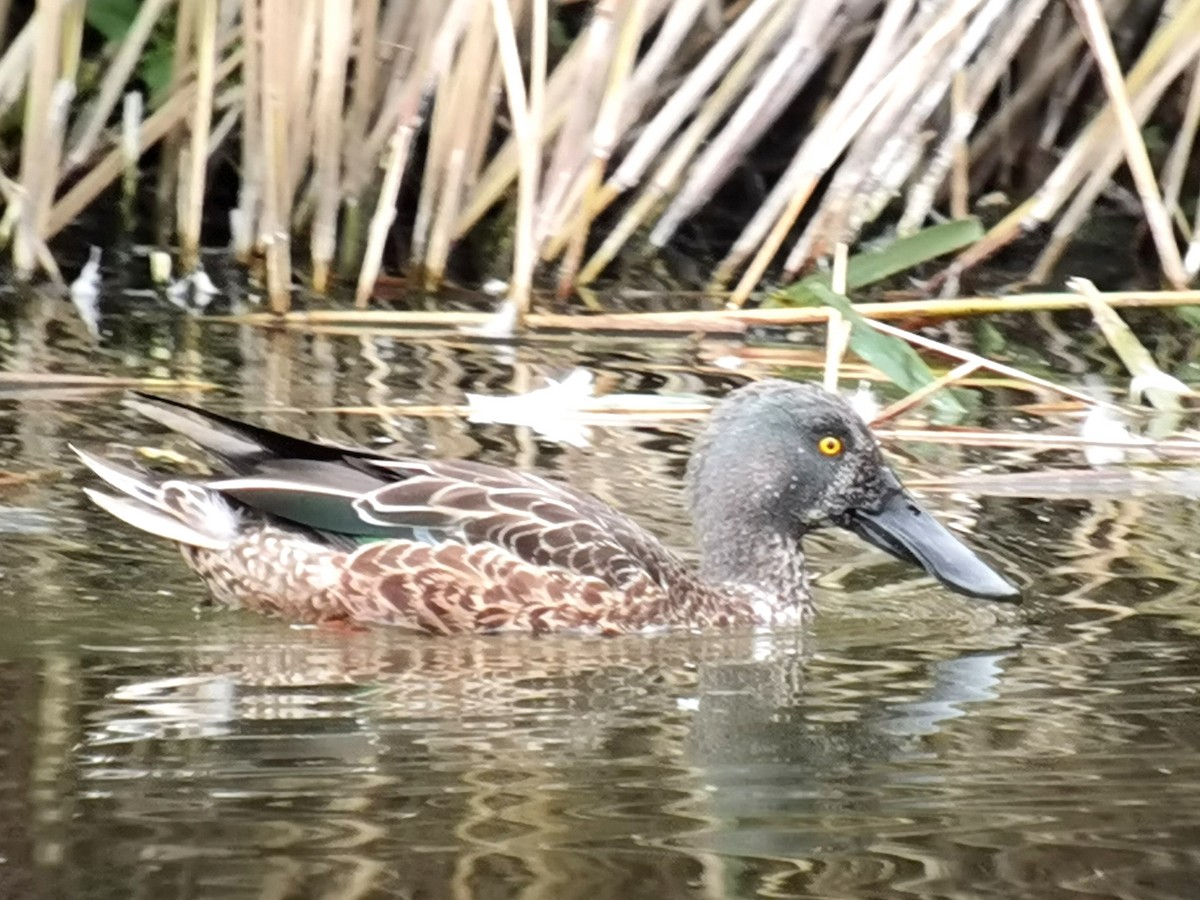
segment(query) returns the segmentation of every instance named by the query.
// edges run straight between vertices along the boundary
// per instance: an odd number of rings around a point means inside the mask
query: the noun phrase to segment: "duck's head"
[[[832,523],[848,529],[896,557],[917,565],[951,589],[970,596],[996,600],[1015,600],[1020,592],[935,519],[903,487],[885,460],[868,426],[843,399],[815,385],[769,379],[734,391],[717,407],[694,451],[688,475],[693,515],[701,548],[703,575],[717,581],[755,584],[772,589],[783,576],[775,562],[781,550],[799,557],[799,542],[805,533]]]

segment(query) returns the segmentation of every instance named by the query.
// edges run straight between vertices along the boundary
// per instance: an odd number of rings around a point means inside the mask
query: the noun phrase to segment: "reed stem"
[[[350,19],[335,1],[325,0],[322,5],[319,67],[315,109],[314,186],[317,198],[311,233],[312,279],[313,289],[320,294],[326,292],[336,243],[337,218],[340,205],[342,126],[347,63],[350,37],[349,30]]]
[[[186,185],[183,189],[184,207],[180,223],[181,266],[186,273],[196,269],[199,258],[205,182],[212,117],[216,63],[216,41],[218,0],[199,0],[193,8],[197,17],[195,56],[197,64],[196,97],[190,123],[190,142]]]

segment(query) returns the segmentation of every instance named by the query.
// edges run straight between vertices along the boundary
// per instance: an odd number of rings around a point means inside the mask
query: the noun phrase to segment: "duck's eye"
[[[844,449],[843,441],[837,437],[832,435],[828,435],[821,438],[818,443],[818,449],[824,455],[831,457],[840,455]]]

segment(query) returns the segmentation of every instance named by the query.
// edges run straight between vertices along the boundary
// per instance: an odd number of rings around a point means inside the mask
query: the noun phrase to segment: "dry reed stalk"
[[[1081,183],[1059,217],[1029,276],[1032,280],[1046,280],[1092,206],[1109,182],[1112,174],[1123,158],[1123,145],[1119,135],[1112,135],[1113,121],[1105,117],[1102,126],[1076,142],[1089,141],[1087,151],[1070,160],[1076,170],[1063,172],[1071,154],[1070,150],[1044,185],[1032,197],[1026,213],[1016,224],[1025,229],[1033,228],[1050,219],[1067,199],[1066,186]],[[1200,1],[1193,4],[1197,29],[1171,47],[1167,59],[1141,83],[1132,101],[1134,117],[1145,120],[1168,88],[1200,52]],[[1063,180],[1053,181],[1062,172]],[[1134,77],[1132,72],[1128,80],[1132,84]]]
[[[537,243],[543,247],[543,260],[548,261],[558,255],[567,238],[563,230],[572,210],[571,194],[576,188],[580,172],[586,164],[590,137],[602,94],[603,74],[609,68],[616,38],[616,31],[610,3],[598,6],[581,41],[582,56],[574,70],[575,91],[558,134],[546,172],[538,218],[535,226]],[[552,235],[557,239],[547,244]]]
[[[1108,108],[1092,120],[1062,157],[1054,170],[1029,199],[1020,203],[979,241],[963,252],[930,282],[933,287],[955,278],[965,270],[978,264],[1025,230],[1035,228],[1052,218],[1070,197],[1075,196],[1068,209],[1060,216],[1046,249],[1030,277],[1034,280],[1045,277],[1121,159],[1121,144],[1112,140],[1113,118]],[[1135,114],[1147,115],[1162,93],[1200,48],[1200,1],[1184,0],[1173,19],[1167,21],[1152,35],[1126,79],[1126,88],[1132,99]]]
[[[837,308],[830,307],[826,324],[826,345],[823,375],[823,385],[826,390],[832,393],[837,391],[840,367],[849,343],[852,325]],[[831,287],[834,293],[845,297],[847,293],[848,259],[848,246],[844,243],[838,243],[835,249],[834,262],[831,275]]]
[[[237,207],[230,214],[231,229],[235,256],[244,265],[249,263],[257,243],[259,232],[259,218],[263,195],[263,161],[265,157],[262,124],[262,78],[260,8],[260,0],[241,0],[241,28],[244,59],[242,78],[244,87],[243,112],[240,153],[241,160]]]
[[[968,106],[966,75],[960,72],[955,74],[952,92],[952,117],[955,122],[964,122],[968,117],[972,119],[971,128],[961,128],[947,138],[949,165],[951,174],[949,196],[950,215],[952,219],[965,219],[970,213],[970,192],[969,159],[967,140],[977,118],[978,107],[973,110]]]
[[[70,108],[75,96],[84,25],[84,9],[82,3],[69,1],[60,8],[62,12],[60,39],[59,75],[51,94],[50,109],[40,112],[47,117],[46,142],[36,151],[41,158],[41,173],[38,185],[39,193],[35,198],[34,219],[36,235],[36,253],[38,263],[56,285],[63,285],[63,279],[46,243],[48,237],[46,233],[59,173]]]
[[[557,134],[571,112],[581,100],[579,94],[582,77],[579,73],[590,37],[603,20],[592,18],[584,35],[573,42],[548,79],[545,94],[545,113],[539,140],[544,146]],[[505,191],[518,175],[519,155],[514,135],[510,133],[500,147],[490,158],[464,202],[464,208],[455,225],[455,237],[462,237],[503,197]]]
[[[1104,15],[1096,0],[1071,0],[1071,7],[1084,31],[1096,59],[1124,147],[1124,154],[1134,180],[1163,271],[1171,285],[1180,289],[1186,286],[1188,280],[1174,238],[1170,216],[1164,204],[1137,121],[1130,107],[1130,102]]]
[[[703,100],[710,89],[735,62],[739,53],[765,23],[782,0],[753,0],[715,42],[638,136],[609,181],[617,191],[627,190],[638,183],[666,143]]]
[[[446,146],[448,142],[446,120],[451,117],[455,100],[461,97],[461,91],[449,87],[445,90],[439,90],[440,84],[435,83],[430,91],[432,95],[425,160],[420,175],[421,187],[410,236],[410,261],[413,266],[423,266],[428,246],[428,234],[438,202],[438,192],[444,183],[445,170],[448,165]],[[474,10],[473,25],[481,20],[491,27],[490,5],[477,4]],[[460,73],[456,67],[446,77],[451,80]],[[464,54],[459,53],[458,63],[465,64]],[[470,27],[465,40],[469,40],[472,31]]]
[[[923,403],[939,390],[956,383],[967,377],[980,368],[982,364],[976,360],[968,360],[927,384],[881,410],[871,421],[873,427],[893,419],[915,408]]]
[[[293,9],[288,0],[262,0],[260,42],[263,137],[264,200],[258,239],[265,249],[267,290],[271,310],[277,314],[287,312],[291,301],[290,215],[292,196],[290,189],[289,165],[290,161],[287,144],[289,129],[286,101],[293,73]]]
[[[346,113],[345,130],[348,151],[352,140],[360,146],[367,136],[372,111],[377,102],[376,89],[379,66],[379,22],[380,0],[357,0],[353,13],[354,49],[354,78],[350,86],[351,92],[350,103]]]
[[[39,0],[32,23],[33,45],[25,108],[19,181],[19,210],[14,233],[13,262],[16,276],[24,281],[30,278],[36,268],[38,247],[45,238],[43,223],[39,219],[43,195],[53,190],[57,173],[48,170],[48,159],[43,150],[51,140],[51,117],[46,112],[52,108],[54,90],[60,73],[60,61],[63,0]]]
[[[826,340],[822,382],[824,389],[832,393],[837,393],[840,365],[848,343],[851,326],[836,308],[830,308],[826,324]]]
[[[1068,119],[1082,102],[1086,102],[1085,88],[1094,77],[1094,57],[1085,53],[1074,67],[1058,73],[1048,97],[1043,97],[1044,109],[1036,138],[1036,146],[1049,149],[1059,143],[1062,131]],[[1060,8],[1055,11],[1060,13],[1055,30],[1062,34],[1076,38],[1079,43],[1083,44],[1083,35],[1069,12]],[[1114,0],[1108,4],[1113,15],[1120,15],[1120,5],[1129,0]]]
[[[579,334],[595,333],[742,334],[751,326],[790,327],[825,324],[830,316],[828,307],[745,309],[700,312],[612,313],[590,316],[530,313],[525,323],[529,329],[562,330]],[[1042,293],[1002,297],[973,297],[951,300],[895,301],[856,303],[854,309],[862,317],[877,321],[978,316],[1019,312],[1054,312],[1088,309],[1087,300],[1073,293]],[[415,330],[477,328],[491,319],[491,313],[438,311],[316,310],[289,313],[281,317],[268,313],[210,318],[214,321],[260,326],[285,325],[296,327],[340,326],[376,329],[389,326],[406,326]],[[1102,293],[1105,304],[1115,308],[1165,308],[1200,305],[1200,290],[1179,291],[1131,291]]]
[[[1163,201],[1167,208],[1173,211],[1175,220],[1183,233],[1194,236],[1179,206],[1179,202],[1197,131],[1200,126],[1200,59],[1190,75],[1191,83],[1182,120],[1163,169],[1162,179],[1163,189]],[[1190,276],[1196,273],[1188,270]]]
[[[395,216],[395,206],[414,133],[419,125],[414,119],[419,115],[414,111],[402,119],[389,146],[384,179],[380,190],[376,211],[372,218],[357,284],[355,302],[358,307],[365,307],[369,299],[380,270],[384,243]]]
[[[218,21],[218,34],[235,34],[238,29],[238,20],[240,15],[243,0],[219,0]]]
[[[606,182],[597,188],[591,184],[589,137],[602,95],[591,88],[599,88],[603,79],[580,73],[581,86],[574,109],[580,127],[567,141],[565,131],[562,143],[568,147],[567,164],[552,163],[558,170],[551,183],[556,191],[547,198],[547,210],[539,236],[543,242],[542,257],[548,261],[560,255],[564,246],[579,230],[571,224],[579,222],[581,198],[591,193],[586,219],[590,222],[611,204],[620,192]],[[704,0],[649,0],[642,13],[642,33],[656,32],[648,50],[640,59],[633,60],[633,71],[627,77],[615,127],[621,138],[637,128],[638,119],[661,90],[662,79],[670,61],[678,65],[690,55],[690,48],[682,43],[701,16]],[[611,70],[610,59],[619,59],[620,47],[598,49],[594,71]],[[605,39],[610,43],[616,38],[615,31],[611,26],[604,29]],[[742,3],[729,6],[726,12],[736,16]],[[592,23],[601,21],[598,14]],[[655,29],[660,18],[664,21]]]
[[[576,280],[576,288],[592,283],[616,256],[624,245],[652,214],[663,206],[666,198],[679,183],[685,170],[706,137],[744,90],[745,85],[775,41],[777,22],[770,19],[755,35],[682,133],[674,142],[651,177],[581,270]],[[617,197],[621,189],[610,176],[596,201],[601,211]],[[791,10],[780,6],[774,20],[783,20]]]
[[[784,261],[784,275],[791,278],[812,259],[825,253],[830,240],[853,241],[866,223],[878,217],[902,187],[918,163],[929,119],[944,103],[955,72],[962,71],[1013,0],[953,0],[949,8],[929,7],[930,15],[936,15],[935,25],[952,25],[924,56],[909,60],[891,74],[899,82],[855,138],[845,160],[840,163],[829,190],[823,196],[816,220],[810,223]]]
[[[123,168],[121,203],[122,216],[126,228],[132,228],[138,181],[138,164],[142,151],[139,137],[144,117],[144,106],[142,93],[132,91],[125,94],[122,113],[122,129],[120,145]]]
[[[421,123],[421,107],[429,90],[449,67],[456,47],[467,22],[471,0],[453,0],[440,24],[427,17],[428,29],[431,38],[418,44],[420,51],[390,108],[389,117],[393,126],[384,179],[370,226],[365,253],[356,288],[355,303],[360,308],[366,306],[380,269],[384,245],[396,213],[396,205],[401,181],[407,162],[413,138]]]
[[[871,86],[881,78],[902,51],[911,29],[904,28],[914,0],[891,0],[886,6],[868,46],[830,106],[798,149],[792,161],[766,199],[755,212],[711,277],[711,286],[716,289],[728,282],[750,254],[766,240],[771,229],[782,230],[781,219],[790,204],[796,207],[796,216],[825,170],[850,138],[850,129],[843,127],[846,115],[866,103]],[[838,140],[838,152],[826,162],[817,156],[821,147],[833,140]],[[741,298],[733,301],[735,307],[745,301]],[[844,132],[840,139],[837,133],[839,127]]]
[[[293,31],[294,41],[291,50],[291,64],[286,84],[285,105],[289,130],[286,139],[288,149],[287,190],[294,204],[307,170],[307,162],[313,146],[314,117],[312,108],[315,94],[314,85],[317,72],[317,43],[320,30],[320,8],[327,0],[292,0]],[[294,229],[298,223],[296,214],[288,216],[289,225]]]
[[[37,22],[36,13],[28,20],[15,38],[7,45],[4,53],[0,60],[0,115],[5,114],[11,106],[21,99],[31,69],[30,62],[33,51]]]
[[[977,171],[987,165],[987,159],[1007,151],[1014,132],[1018,130],[1018,120],[1031,117],[1035,107],[1044,102],[1051,83],[1060,76],[1064,70],[1076,71],[1089,68],[1076,63],[1084,37],[1075,29],[1066,34],[1043,55],[1039,56],[1032,71],[1023,78],[1015,91],[989,119],[970,144],[970,156],[973,169]]]
[[[338,268],[344,278],[358,277],[366,241],[365,207],[377,196],[380,161],[388,152],[387,141],[395,132],[394,112],[416,56],[434,25],[426,4],[390,2],[380,13],[378,0],[366,0],[359,7],[359,38],[350,115],[346,128],[342,193],[345,200],[339,241]],[[363,64],[367,77],[364,90],[359,88],[358,64]],[[369,56],[362,46],[368,38],[372,41]],[[365,19],[370,15],[375,17],[369,22]]]
[[[769,228],[758,246],[758,250],[730,297],[730,304],[735,307],[743,304],[780,248],[819,181],[896,86],[910,84],[904,76],[923,64],[923,60],[958,27],[959,19],[949,16],[937,18],[923,27],[920,20],[908,30],[909,38],[899,38],[900,25],[907,16],[912,0],[893,0],[886,8],[872,41],[854,71],[814,130],[805,139],[779,183],[718,267],[715,277],[718,284],[732,273],[754,246],[748,243],[756,232]],[[897,62],[892,52],[898,39],[906,48]]]
[[[507,294],[509,301],[514,304],[519,318],[527,312],[530,304],[531,275],[536,261],[533,230],[540,152],[540,136],[532,119],[508,0],[492,0],[491,5],[494,18],[498,54],[505,86],[505,93],[519,156],[518,194],[513,271]],[[544,80],[544,44],[538,51]],[[542,0],[532,0],[536,6]]]
[[[50,97],[48,119],[47,142],[36,151],[42,156],[42,179],[35,214],[37,241],[37,262],[55,284],[62,284],[62,277],[47,244],[47,229],[62,157],[62,145],[66,138],[67,120],[76,91],[76,81],[83,44],[83,4],[67,4],[62,15],[60,76]]]
[[[119,146],[113,149],[74,184],[53,206],[46,226],[46,238],[51,238],[68,225],[114,180],[124,171],[124,149]],[[155,145],[187,119],[196,95],[196,85],[188,84],[169,98],[142,123],[137,138],[139,150],[143,153]],[[219,83],[237,69],[241,61],[241,50],[235,50],[218,66],[214,79]]]
[[[470,130],[464,167],[463,194],[460,199],[459,210],[452,225],[451,238],[457,235],[459,216],[467,194],[477,185],[487,158],[488,148],[495,129],[496,117],[501,108],[496,101],[502,91],[502,74],[500,61],[494,52],[489,52],[490,63],[486,80],[478,97],[479,114]],[[540,122],[545,119],[545,101],[543,96],[543,106]]]
[[[524,238],[515,249],[511,296],[515,301],[520,316],[529,310],[533,275],[538,261],[536,226],[538,188],[541,180],[542,145],[540,138],[544,121],[549,35],[549,0],[531,0],[531,60],[528,99],[529,106],[528,133],[528,144],[522,151],[521,181],[518,187],[518,219],[525,227]]]
[[[311,230],[312,286],[317,293],[325,293],[328,288],[330,270],[336,246],[337,215],[340,205],[342,125],[347,63],[350,44],[350,19],[339,0],[323,0],[321,7],[320,55],[314,110],[314,187],[316,194],[316,207]]]
[[[98,141],[140,58],[146,42],[170,0],[146,0],[140,6],[130,27],[111,63],[106,70],[99,92],[81,121],[66,157],[66,169],[70,171],[82,165],[94,152]]]
[[[689,50],[684,42],[701,18],[708,0],[652,0],[645,13],[646,25],[645,29],[648,33],[661,18],[661,23],[647,51],[636,63],[634,71],[630,78],[622,111],[621,127],[627,129],[635,125],[649,103],[660,92],[664,77],[673,64],[677,66],[687,58]],[[581,132],[572,155],[576,160],[575,164],[562,166],[560,191],[570,187],[570,169],[579,167],[587,156],[587,136],[585,127]],[[603,209],[615,197],[606,184],[598,201]],[[599,98],[597,94],[584,108],[589,112],[593,110]],[[580,76],[581,90],[587,90],[590,82],[585,76]],[[578,101],[574,106],[577,111],[581,105]],[[553,256],[559,251],[554,251],[546,255]],[[606,33],[612,35],[611,27]]]
[[[600,98],[604,72],[609,68],[615,32],[607,5],[601,5],[593,12],[584,34],[571,44],[547,81],[544,117],[540,139],[544,145],[559,134],[547,171],[535,230],[546,261],[557,256],[571,231],[564,230],[579,202],[584,183],[582,172],[588,157],[589,140]],[[505,189],[517,177],[518,159],[516,143],[511,134],[487,165],[471,191],[456,227],[456,235],[463,234],[501,198]],[[670,28],[663,27],[650,50],[638,64],[623,111],[644,107],[648,89],[657,85],[665,63],[663,48],[679,44],[679,17]],[[657,21],[671,4],[671,0],[650,0],[644,15],[647,26]],[[696,0],[676,0],[675,5],[690,4]]]
[[[82,41],[85,22],[85,3],[78,0],[69,0],[63,7],[61,72],[60,79],[70,81],[73,87],[77,78],[82,57]],[[61,138],[55,152],[59,155],[55,165],[61,162],[62,146]]]
[[[344,136],[341,192],[343,205],[342,227],[338,241],[337,262],[339,273],[346,277],[355,266],[360,249],[362,180],[366,168],[360,160],[371,124],[371,115],[377,101],[376,86],[379,67],[380,40],[379,35],[379,0],[359,0],[354,8],[354,77],[350,82],[350,99],[342,129]]]
[[[590,281],[660,209],[650,241],[663,242],[684,216],[696,212],[818,64],[828,73],[816,123],[716,274],[726,278],[750,260],[733,300],[746,297],[823,178],[831,181],[783,266],[788,273],[840,237],[851,237],[908,183],[904,228],[915,227],[950,188],[952,209],[964,212],[969,178],[1003,177],[1003,166],[1075,123],[1074,110],[1099,94],[1075,60],[1081,34],[1066,12],[1041,0],[846,0],[821,5],[798,0],[743,0],[723,6],[721,32],[712,36],[696,28],[706,0],[604,0],[550,75],[520,74],[522,64],[540,71],[547,41],[533,38],[534,57],[506,65],[529,93],[506,141],[486,159],[496,109],[495,90],[505,72],[478,22],[500,11],[477,0],[421,5],[399,0],[179,0],[174,79],[161,117],[150,116],[137,130],[137,148],[107,155],[52,208],[66,104],[40,104],[52,113],[34,153],[24,148],[20,186],[33,186],[41,206],[0,184],[9,202],[5,220],[44,221],[13,254],[49,259],[44,240],[65,213],[128,167],[128,160],[165,134],[172,143],[182,131],[177,97],[191,97],[191,152],[181,173],[169,147],[161,165],[182,204],[179,232],[186,255],[199,244],[196,210],[204,198],[206,156],[242,120],[243,166],[236,244],[245,257],[253,235],[296,231],[310,214],[315,279],[325,285],[336,241],[345,259],[357,256],[363,230],[353,208],[382,180],[356,293],[362,303],[375,279],[426,98],[436,97],[413,245],[433,282],[444,272],[451,244],[517,179],[519,219],[513,293],[527,295],[537,250],[547,259],[571,242],[561,269],[563,286]],[[1120,92],[1108,71],[1109,107],[1077,135],[1040,191],[956,264],[979,258],[1024,227],[1058,220],[1042,264],[1053,259],[1120,163],[1122,145],[1133,158],[1157,242],[1174,246],[1175,261],[1162,263],[1176,282],[1200,266],[1200,238],[1180,261],[1167,217],[1178,205],[1200,119],[1200,88],[1193,84],[1158,196],[1137,129],[1178,74],[1200,58],[1200,0],[1172,0],[1147,39],[1137,31],[1154,21],[1131,0],[1105,2],[1114,35],[1122,27],[1138,60]],[[167,0],[142,4],[91,104],[78,119],[70,159],[75,166],[117,136],[103,131],[135,58]],[[57,69],[69,72],[78,58],[84,0],[39,0],[33,20],[0,59],[0,107],[36,72],[39,20],[46,10],[56,11],[60,33]],[[223,91],[213,63],[240,10],[248,63],[239,90]],[[587,265],[575,275],[592,220],[629,186],[640,190]],[[1005,72],[1017,87],[973,141],[969,174],[962,147]],[[948,97],[951,114],[918,170],[921,143]],[[1099,0],[1076,0],[1081,21],[1100,29]],[[274,223],[258,222],[256,191],[274,196]],[[607,182],[602,182],[610,154],[624,140],[630,147]],[[285,34],[289,58],[254,58]],[[843,84],[839,75],[873,27],[874,36]],[[1031,99],[1056,81],[1060,94],[1034,112]],[[548,31],[548,11],[540,6],[531,18],[535,31]],[[514,0],[505,0],[512,50],[516,45]],[[752,76],[745,59],[760,51],[769,62]],[[538,171],[546,143],[553,143],[543,184]],[[348,63],[350,32],[359,37],[353,65]],[[342,49],[340,74],[326,40]],[[668,63],[683,77],[668,89]],[[274,118],[265,107],[274,90],[278,100]],[[625,23],[618,39],[608,11]],[[38,106],[31,78],[26,108]],[[346,203],[343,227],[338,229],[337,203]],[[388,143],[383,178],[376,163]]]
[[[431,123],[422,190],[413,231],[411,254],[414,262],[423,265],[425,289],[434,291],[442,280],[450,251],[453,227],[461,207],[464,183],[467,176],[468,156],[479,142],[475,133],[491,99],[488,92],[495,38],[493,15],[487,3],[477,3],[453,69],[448,72],[443,88],[439,90]]]
[[[749,11],[743,11],[744,4],[734,4],[728,11],[734,22],[668,100],[625,155],[615,174],[600,189],[589,185],[593,175],[586,171],[571,178],[571,165],[552,161],[551,190],[545,216],[543,258],[549,260],[561,254],[564,245],[579,233],[579,222],[590,222],[624,190],[636,184],[662,147],[698,103],[704,102],[705,92],[726,70],[731,61],[738,69],[739,49],[749,40],[762,20],[780,6],[781,0],[755,0]],[[650,87],[660,78],[665,54],[680,43],[700,9],[686,0],[677,0],[651,49],[630,78],[618,120],[626,128],[634,112],[644,108]],[[662,4],[651,2],[642,16],[647,29],[663,14]],[[568,145],[579,148],[579,159],[587,159],[581,137],[570,141]],[[581,113],[592,108],[590,99],[575,107],[581,122],[585,117]],[[585,210],[579,208],[585,192],[593,196]],[[603,20],[599,14],[593,18],[591,35]],[[638,205],[643,214],[648,213],[650,206],[645,200]],[[691,14],[691,20],[685,23],[676,13]],[[568,272],[577,268],[577,261],[563,266]],[[612,28],[606,28],[603,35],[607,40]],[[604,54],[597,50],[595,54],[601,60]],[[587,76],[581,76],[586,91]]]
[[[952,182],[952,218],[964,218],[969,212],[966,142],[977,123],[980,110],[1010,66],[1012,59],[1044,11],[1048,0],[1027,0],[1015,12],[1010,10],[1006,27],[995,34],[993,39],[980,53],[968,74],[958,71],[952,77],[958,98],[952,103],[952,119],[938,147],[931,156],[924,172],[910,189],[906,206],[897,226],[898,234],[911,234],[918,230],[927,218],[949,171],[957,164],[956,174]],[[965,83],[969,77],[970,89]]]
[[[665,77],[673,66],[685,65],[692,52],[691,47],[685,41],[703,16],[706,7],[711,12],[713,8],[709,0],[649,0],[643,13],[643,33],[654,36],[646,52],[634,61],[635,66],[629,78],[621,110],[620,127],[623,134],[634,128],[646,113],[649,104],[658,99]],[[587,152],[585,147],[581,159],[586,159]],[[733,10],[739,4],[733,4],[728,9]]]
[[[693,163],[685,181],[650,235],[651,245],[664,247],[680,224],[710,199],[748,151],[794,98],[844,35],[847,28],[858,23],[854,16],[867,14],[868,10],[861,4],[851,10],[838,3],[801,3],[787,8],[787,15],[780,21],[782,41],[771,61],[759,76],[725,126],[711,140]]]
[[[1052,391],[1090,405],[1111,406],[1084,392],[1056,383],[1005,364],[993,361],[974,353],[956,348],[944,343],[902,329],[881,321],[869,319],[868,323],[871,328],[919,347],[956,359],[975,364],[979,368],[986,369],[1008,377]]]
[[[419,62],[416,53],[432,36],[435,23],[424,5],[391,3],[385,8],[382,20],[369,23],[360,20],[360,35],[378,36],[367,66],[368,83],[382,86],[376,91],[359,90],[356,76],[345,150],[343,194],[345,202],[339,253],[339,267],[344,277],[357,277],[362,285],[362,265],[373,252],[365,247],[368,240],[364,219],[365,207],[371,199],[381,200],[376,180],[380,166],[385,169],[383,195],[389,195],[393,189],[387,173],[392,172],[401,133],[397,128],[396,111],[404,90],[409,86],[413,67]],[[404,143],[394,190],[398,192],[407,152]],[[375,142],[390,124],[390,142],[377,148]],[[366,62],[360,45],[358,61]],[[378,3],[372,2],[365,10],[373,6],[378,17]]]
[[[196,97],[190,123],[190,141],[186,181],[181,183],[181,192],[185,199],[179,226],[181,265],[184,272],[191,272],[196,268],[199,258],[205,179],[207,169],[209,140],[211,131],[217,57],[217,0],[200,0],[193,8],[197,17],[195,55],[197,66]]]
[[[240,85],[235,85],[222,92],[213,105],[213,113],[220,113],[220,118],[211,130],[206,152],[209,163],[220,148],[231,135],[241,119],[244,101],[244,91]]]
[[[167,242],[173,217],[173,201],[176,205],[182,198],[178,190],[180,158],[182,151],[183,129],[173,130],[166,135],[161,150],[156,191],[156,222],[159,240],[163,243]],[[179,0],[176,16],[171,76],[167,89],[168,96],[174,95],[188,83],[191,64],[191,51],[194,46],[193,29],[198,20],[194,6],[202,0]]]
[[[647,0],[633,0],[626,7],[592,135],[589,160],[577,181],[577,191],[571,193],[579,197],[576,215],[568,227],[570,236],[560,268],[558,282],[558,298],[565,299],[573,288],[575,276],[579,268],[591,223],[599,209],[598,195],[609,159],[615,148],[629,79],[646,22]]]
[[[1200,272],[1200,189],[1198,189],[1195,205],[1195,214],[1191,230],[1191,237],[1184,261],[1185,268],[1193,277]]]
[[[384,10],[384,15],[379,27],[379,46],[380,62],[379,71],[380,95],[373,100],[378,115],[371,123],[360,152],[366,160],[375,159],[384,152],[394,132],[393,112],[401,97],[410,89],[409,79],[422,59],[428,59],[427,42],[434,40],[440,25],[438,17],[439,7],[392,2]]]
[[[1059,164],[1035,195],[1037,201],[1029,225],[1035,225],[1049,220],[1063,203],[1094,170],[1099,150],[1112,147],[1114,119],[1111,109],[1107,107],[1092,120],[1063,156]],[[1190,58],[1190,36],[1200,33],[1200,2],[1185,0],[1178,12],[1177,18],[1166,24],[1154,33],[1125,79],[1125,90],[1134,100],[1135,107],[1154,100],[1161,91],[1149,91],[1151,84],[1164,68],[1171,68],[1171,62]]]

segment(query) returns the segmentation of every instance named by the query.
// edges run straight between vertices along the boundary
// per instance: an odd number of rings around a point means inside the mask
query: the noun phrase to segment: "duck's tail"
[[[177,480],[154,482],[143,473],[120,466],[108,460],[72,446],[72,450],[88,468],[119,493],[115,495],[88,488],[83,489],[87,496],[100,507],[133,527],[177,543],[219,551],[227,548],[241,531],[241,516],[224,497],[200,484]]]
[[[348,457],[379,458],[375,455],[360,449],[315,442],[293,437],[184,403],[180,401],[134,391],[124,402],[127,407],[174,432],[179,433],[219,459],[238,475],[262,474],[277,459],[342,462]]]

